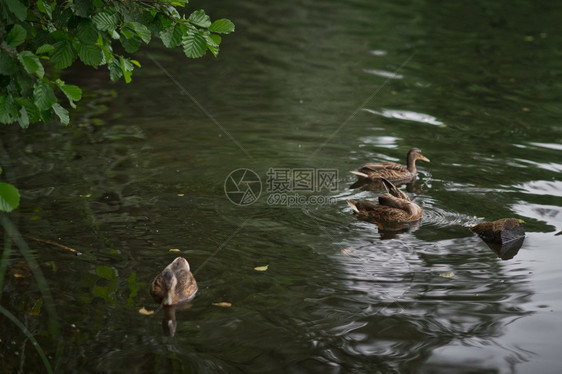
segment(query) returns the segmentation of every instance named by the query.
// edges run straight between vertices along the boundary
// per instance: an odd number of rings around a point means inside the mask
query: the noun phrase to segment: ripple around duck
[[[444,208],[434,205],[434,202],[428,202],[429,199],[423,201],[422,208],[424,209],[423,214],[423,226],[433,226],[441,228],[451,226],[460,226],[468,228],[476,224],[481,222],[477,217],[471,216],[456,212],[449,211]]]

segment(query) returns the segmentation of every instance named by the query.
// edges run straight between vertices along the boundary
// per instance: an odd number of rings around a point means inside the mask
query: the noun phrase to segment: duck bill
[[[422,155],[420,155],[420,160],[427,162],[430,162],[430,160],[426,157]]]

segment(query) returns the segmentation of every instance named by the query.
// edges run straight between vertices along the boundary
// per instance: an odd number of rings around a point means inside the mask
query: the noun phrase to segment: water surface
[[[36,126],[25,132],[6,127],[0,130],[5,174],[23,193],[22,207],[10,217],[29,244],[52,293],[62,338],[54,342],[48,332],[49,318],[35,279],[14,247],[1,303],[21,320],[62,372],[363,372],[552,372],[558,372],[562,315],[559,265],[562,224],[562,135],[560,97],[560,5],[521,1],[504,6],[482,2],[444,4],[356,1],[342,3],[330,1],[272,3],[217,1],[192,5],[205,7],[213,18],[228,17],[236,23],[236,33],[224,38],[220,57],[188,61],[180,53],[154,46],[144,51],[132,85],[108,84],[106,73],[76,68],[65,80],[91,87],[70,127]],[[344,199],[377,197],[374,193],[348,190],[354,178],[347,172],[376,159],[403,163],[408,148],[419,146],[432,163],[419,163],[419,179],[407,192],[425,211],[420,229],[392,236],[354,218]],[[156,309],[147,290],[154,276],[177,255],[171,248],[178,248],[195,270],[200,289],[190,309],[177,312],[177,330],[174,338],[163,335],[160,309],[152,317],[139,314],[139,308]],[[324,204],[271,205],[268,175],[271,169],[337,170],[337,189],[300,192],[304,197],[325,196]],[[468,229],[473,223],[513,216],[524,220],[528,236],[514,258],[503,260]],[[0,356],[7,371],[41,372],[41,360],[20,330],[4,318]],[[262,194],[252,205],[236,206],[224,195],[225,178],[237,168],[252,169],[262,180]],[[31,238],[55,241],[80,251],[82,256]],[[253,268],[269,265],[264,273]],[[229,301],[230,307],[212,305]]]

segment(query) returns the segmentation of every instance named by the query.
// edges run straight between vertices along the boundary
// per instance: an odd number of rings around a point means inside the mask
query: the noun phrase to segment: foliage
[[[20,199],[19,191],[12,185],[7,183],[0,182],[0,211],[9,212],[18,207]],[[2,169],[0,166],[0,174],[2,173]]]
[[[188,0],[121,1],[89,0],[60,1],[52,0],[0,0],[0,119],[0,123],[8,124],[17,122],[23,129],[36,122],[50,122],[53,112],[63,124],[69,124],[69,111],[59,102],[59,98],[66,98],[71,107],[75,108],[75,102],[81,100],[82,92],[78,86],[65,83],[59,77],[59,72],[69,67],[78,60],[92,67],[107,66],[112,81],[124,78],[125,82],[130,83],[134,67],[141,67],[139,62],[119,52],[134,54],[142,44],[147,44],[154,38],[159,38],[167,48],[181,47],[188,58],[203,57],[208,49],[215,57],[219,53],[220,35],[234,31],[234,24],[225,18],[211,22],[210,17],[202,10],[193,11],[189,16],[180,14],[177,8],[184,7]]]

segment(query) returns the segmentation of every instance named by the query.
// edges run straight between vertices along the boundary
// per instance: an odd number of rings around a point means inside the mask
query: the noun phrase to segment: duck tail
[[[353,170],[349,172],[360,177],[367,178],[369,177],[368,174],[355,170]]]
[[[359,213],[359,211],[356,205],[357,204],[356,201],[352,200],[346,200],[347,203],[351,208],[354,212]]]
[[[397,189],[395,185],[384,177],[380,177],[380,181],[381,180],[386,191],[396,196],[396,191]]]

